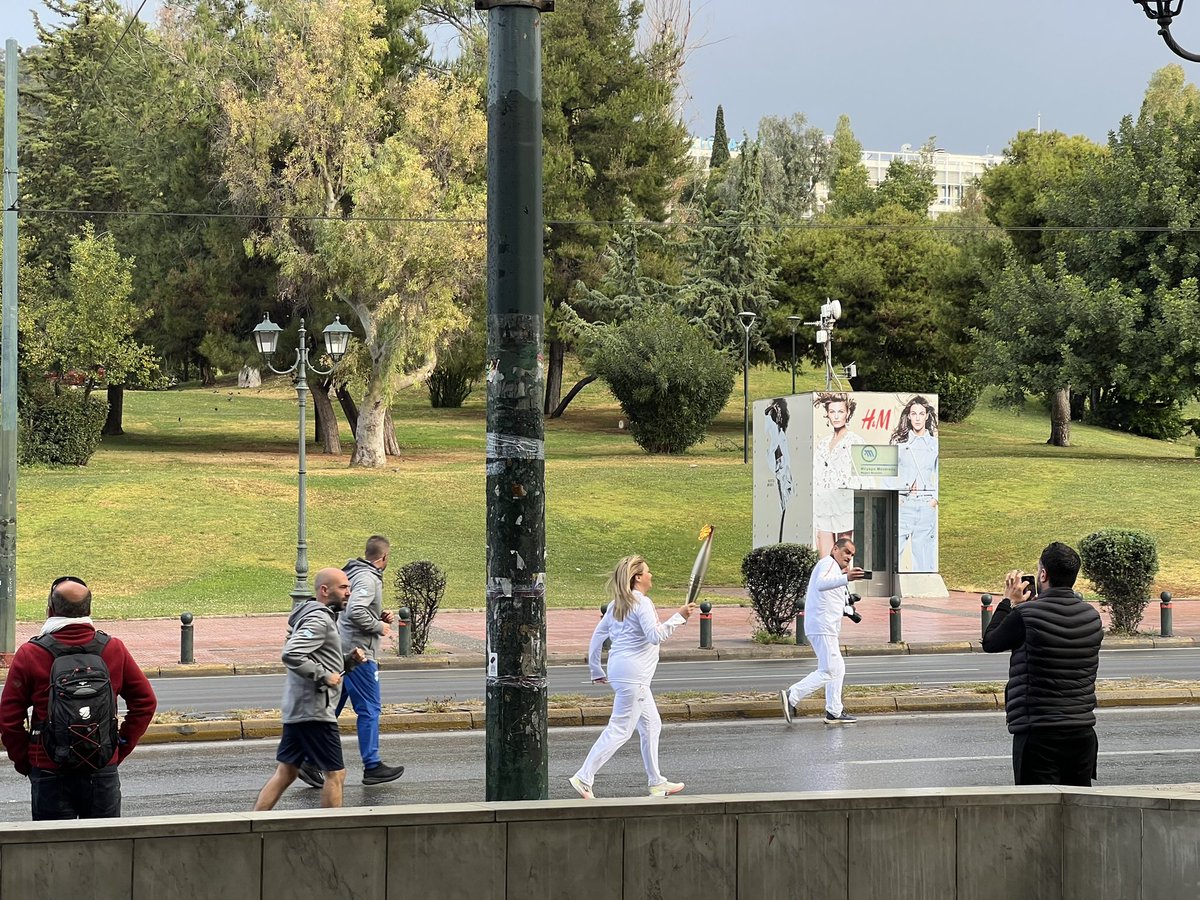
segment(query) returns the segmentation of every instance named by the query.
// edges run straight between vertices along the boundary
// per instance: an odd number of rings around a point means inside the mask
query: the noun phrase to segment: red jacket
[[[40,722],[46,719],[49,693],[49,677],[53,657],[43,648],[28,641],[17,649],[0,694],[0,739],[17,772],[26,776],[32,768],[56,769],[38,741],[31,744],[27,711],[32,706],[34,720]],[[119,763],[131,753],[151,722],[157,705],[156,697],[149,681],[121,641],[111,636],[101,655],[109,670],[112,687],[117,696],[124,699],[127,709],[119,729],[120,745],[109,764]],[[55,638],[66,645],[84,645],[94,638],[96,628],[86,623],[67,625],[53,634]]]

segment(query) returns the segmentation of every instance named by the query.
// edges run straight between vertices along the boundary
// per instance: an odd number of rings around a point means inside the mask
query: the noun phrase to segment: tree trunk
[[[107,389],[108,412],[101,434],[107,436],[115,436],[124,434],[122,425],[123,411],[123,398],[124,386],[110,384]]]
[[[545,384],[545,391],[544,412],[548,414],[559,405],[560,400],[565,352],[565,344],[560,340],[552,339],[549,344],[550,352]]]
[[[374,468],[386,466],[386,451],[384,437],[384,425],[387,409],[378,393],[368,392],[359,414],[355,436],[355,447],[349,464],[353,467],[369,467]]]
[[[1047,443],[1054,446],[1066,447],[1070,446],[1070,430],[1071,416],[1069,388],[1061,388],[1054,391],[1050,398],[1051,433]]]
[[[384,420],[384,441],[385,453],[389,456],[400,457],[401,453],[401,449],[395,434],[395,429],[389,408],[385,413]]]
[[[205,364],[200,367],[201,382],[203,386],[210,387],[216,385],[216,379],[215,368],[207,364]]]
[[[316,431],[315,439],[321,443],[323,454],[341,455],[340,437],[338,430],[338,421],[328,394],[328,384],[309,379],[309,388],[313,398],[315,414],[315,419],[314,423]]]
[[[345,417],[351,429],[353,435],[357,435],[357,426],[359,413],[358,408],[345,384],[338,384],[335,389],[336,395]]]
[[[569,404],[578,393],[585,387],[596,380],[597,376],[589,375],[578,382],[554,409],[550,414],[550,418],[557,418],[561,416]]]
[[[1070,408],[1072,421],[1083,421],[1085,413],[1086,397],[1083,393],[1075,392],[1071,392],[1070,397]]]

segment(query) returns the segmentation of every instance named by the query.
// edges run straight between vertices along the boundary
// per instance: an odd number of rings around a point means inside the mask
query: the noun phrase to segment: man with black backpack
[[[152,686],[122,642],[96,629],[90,616],[92,593],[81,579],[65,575],[52,582],[46,620],[39,634],[17,649],[0,695],[0,738],[17,772],[30,778],[32,819],[37,820],[120,817],[121,791],[117,767],[133,750],[152,720],[157,702]],[[117,696],[123,698],[128,711],[118,727]]]

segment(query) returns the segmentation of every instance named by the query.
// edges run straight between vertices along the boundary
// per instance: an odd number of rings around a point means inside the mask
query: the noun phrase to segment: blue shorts
[[[276,756],[277,762],[298,767],[307,760],[321,772],[333,772],[345,769],[339,732],[336,722],[316,721],[304,721],[295,723],[284,723],[282,731],[282,736]]]

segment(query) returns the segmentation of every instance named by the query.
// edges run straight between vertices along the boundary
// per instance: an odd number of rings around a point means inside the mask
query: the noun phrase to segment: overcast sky
[[[717,103],[723,104],[730,137],[754,132],[761,116],[803,113],[810,122],[831,132],[839,114],[849,114],[856,134],[867,149],[894,150],[906,143],[918,146],[931,135],[949,152],[975,153],[1000,152],[1019,129],[1036,127],[1040,112],[1042,127],[1103,140],[1124,113],[1135,112],[1152,71],[1177,60],[1156,34],[1156,27],[1131,0],[695,0],[694,38],[703,38],[687,69],[689,127],[696,136],[710,136]],[[15,37],[23,47],[34,41],[31,8],[41,8],[34,0],[0,0],[0,37]],[[1200,5],[1186,7],[1172,33],[1187,48],[1200,54]],[[151,19],[159,0],[149,0],[141,17]],[[1200,66],[1183,62],[1192,81],[1200,75]],[[122,0],[127,9],[137,9],[141,0]],[[557,0],[561,4],[588,0]]]

